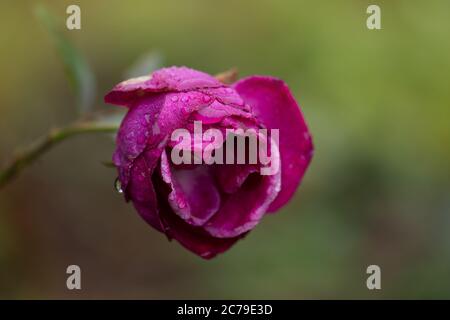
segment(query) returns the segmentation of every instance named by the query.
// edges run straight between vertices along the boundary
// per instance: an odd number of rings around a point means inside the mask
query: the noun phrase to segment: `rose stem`
[[[113,133],[117,131],[118,127],[114,125],[98,123],[94,121],[86,121],[84,122],[76,122],[65,127],[57,128],[51,130],[45,135],[35,141],[25,148],[17,152],[11,161],[6,166],[4,169],[0,170],[0,188],[1,188],[13,179],[23,169],[56,144],[68,138],[79,134],[94,133]]]

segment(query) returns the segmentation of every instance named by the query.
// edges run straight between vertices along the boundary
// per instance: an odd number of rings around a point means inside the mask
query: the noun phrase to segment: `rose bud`
[[[204,258],[209,259],[228,249],[257,225],[265,214],[275,212],[290,200],[298,186],[311,160],[313,148],[310,134],[298,105],[284,82],[275,78],[263,76],[252,76],[241,80],[230,86],[205,73],[184,67],[171,67],[158,70],[147,76],[131,79],[118,84],[105,97],[105,102],[127,107],[128,111],[122,122],[116,138],[117,147],[112,159],[118,170],[118,179],[126,200],[131,201],[142,218],[155,229],[166,234],[169,239],[175,239],[187,249]],[[248,161],[256,150],[250,148],[251,134],[247,138],[241,160],[230,162],[223,160],[236,151],[239,155],[239,146],[228,148],[228,142],[243,133],[251,130],[258,143],[257,163]],[[271,165],[263,162],[261,158],[269,158],[275,169],[268,173],[262,171]],[[199,123],[203,132],[198,140],[197,131]],[[192,140],[187,139],[186,133],[195,136]],[[267,142],[264,149],[264,136]]]

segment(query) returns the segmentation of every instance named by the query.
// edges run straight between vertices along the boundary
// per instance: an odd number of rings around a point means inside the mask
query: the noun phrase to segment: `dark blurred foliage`
[[[101,162],[110,159],[114,146],[110,136],[81,136],[56,147],[0,192],[0,298],[450,298],[450,128],[450,81],[449,1],[377,1],[382,11],[382,31],[369,31],[366,27],[366,8],[373,1],[273,1],[269,0],[189,1],[65,1],[42,1],[50,11],[65,19],[68,4],[80,4],[82,13],[82,30],[66,31],[68,36],[85,55],[98,79],[97,109],[117,108],[102,104],[102,95],[116,83],[124,79],[125,70],[148,51],[163,54],[166,65],[185,65],[215,74],[236,65],[242,75],[267,74],[285,79],[300,103],[313,135],[317,152],[297,194],[290,204],[278,213],[268,217],[245,239],[228,252],[212,261],[203,261],[147,226],[113,188],[116,171],[104,167]],[[65,124],[76,117],[76,102],[67,84],[61,63],[48,34],[32,13],[37,2],[4,0],[0,4],[0,160],[5,161],[14,148],[32,140],[53,126]],[[77,263],[82,268],[82,290],[74,293],[66,289],[66,266]],[[374,292],[366,289],[366,266],[376,264],[382,268],[382,291]]]

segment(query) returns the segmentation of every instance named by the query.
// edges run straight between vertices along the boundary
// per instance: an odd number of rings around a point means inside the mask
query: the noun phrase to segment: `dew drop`
[[[178,206],[181,210],[182,209],[186,207],[186,204],[184,200],[179,200],[178,202]]]
[[[146,174],[145,172],[141,172],[140,176],[139,174],[138,176],[138,180],[140,181],[144,181],[146,178]]]
[[[204,252],[203,252],[199,255],[204,258],[208,258],[212,256],[212,253],[208,251]]]
[[[308,132],[304,132],[303,136],[304,134],[304,139],[307,140],[311,139],[310,138],[310,136]]]
[[[171,97],[171,101],[174,102],[178,101],[178,96],[176,95]]]
[[[152,127],[152,131],[154,135],[158,135],[160,133],[160,129],[158,123],[155,123]]]
[[[123,193],[122,187],[121,184],[120,180],[118,177],[115,179],[114,186],[115,190],[119,193]]]
[[[183,102],[187,102],[189,99],[189,97],[187,96],[183,96],[182,99]]]

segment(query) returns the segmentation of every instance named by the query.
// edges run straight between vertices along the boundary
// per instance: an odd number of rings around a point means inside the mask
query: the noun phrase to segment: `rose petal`
[[[266,212],[269,206],[277,196],[280,190],[281,182],[281,171],[279,170],[270,175],[261,175],[258,173],[251,173],[244,168],[249,165],[243,165],[244,169],[233,183],[237,184],[241,184],[239,189],[233,193],[222,199],[222,204],[219,210],[204,226],[205,230],[213,236],[221,238],[228,238],[235,237],[252,229],[257,225]],[[275,144],[271,156],[273,161],[279,162],[279,152]],[[227,167],[225,166],[218,166],[217,171]],[[232,183],[225,186],[231,190]],[[243,177],[248,173],[247,177]],[[222,174],[218,173],[219,177]]]
[[[280,147],[282,175],[281,179],[282,183],[280,192],[269,208],[271,212],[275,211],[288,202],[296,190],[308,166],[312,156],[313,148],[311,137],[300,109],[286,84],[277,78],[258,76],[253,76],[240,80],[233,86],[248,105],[249,104],[255,116],[269,129],[279,129]]]
[[[168,201],[173,211],[188,223],[197,226],[203,225],[220,207],[220,195],[215,184],[213,175],[211,174],[212,168],[205,165],[200,165],[190,169],[177,169],[171,166],[167,157],[166,152],[163,152],[161,156],[161,174],[164,182],[168,184],[171,188],[171,192],[168,196]]]
[[[123,189],[126,190],[130,175],[130,169],[135,159],[139,157],[144,150],[152,133],[150,129],[152,125],[156,120],[156,116],[161,110],[166,97],[162,94],[145,98],[140,101],[139,107],[130,109],[122,121],[116,137],[116,149],[113,156],[113,162],[119,170],[119,177]],[[159,159],[159,153],[154,156]]]
[[[250,174],[258,172],[259,168],[259,165],[245,164],[229,164],[227,165],[217,165],[215,168],[215,173],[218,180],[218,184],[223,192],[231,194],[237,192],[244,183]]]
[[[131,171],[130,181],[128,187],[125,191],[127,197],[132,200],[133,204],[138,212],[144,220],[159,231],[164,232],[158,211],[157,197],[151,180],[154,168],[157,162],[152,155],[143,154],[135,161]]]
[[[176,129],[184,127],[191,113],[208,105],[211,101],[205,102],[205,94],[194,92],[186,92],[181,93],[162,93],[142,98],[136,102],[136,106],[131,107],[122,122],[117,135],[116,142],[117,147],[113,157],[113,162],[119,169],[119,177],[123,188],[126,188],[130,175],[129,171],[134,160],[143,152],[145,148],[157,150],[159,153],[154,156],[159,157],[160,153],[168,142],[170,134]]]
[[[239,108],[248,111],[247,107],[244,103],[243,99],[239,95],[233,88],[226,86],[227,87],[212,88],[200,89],[199,91],[204,93],[212,97],[221,103],[227,105],[231,105]]]
[[[230,105],[226,105],[216,100],[215,101],[193,113],[189,118],[193,121],[200,121],[204,124],[212,124],[221,122],[225,117],[233,116],[251,119],[253,117],[251,113]]]
[[[268,207],[278,194],[280,182],[280,174],[269,176],[261,176],[257,173],[253,173],[247,177],[244,184],[234,193],[222,200],[222,205],[218,212],[204,225],[204,229],[210,234],[215,237],[222,238],[230,238],[238,236],[254,228],[259,222],[265,213]]]
[[[155,172],[154,183],[158,200],[158,203],[161,220],[164,225],[164,229],[167,236],[176,240],[187,249],[206,259],[210,259],[219,254],[229,249],[237,241],[245,236],[245,234],[232,238],[216,238],[207,233],[202,227],[194,226],[185,222],[184,220],[174,213],[172,208],[168,202],[168,195],[170,194],[171,190],[163,180],[161,176]]]
[[[171,67],[161,69],[149,75],[130,79],[120,83],[113,88],[104,98],[105,102],[108,103],[130,107],[139,99],[148,94],[165,91],[187,91],[202,88],[212,88],[225,86],[212,76],[202,72],[185,67]]]

